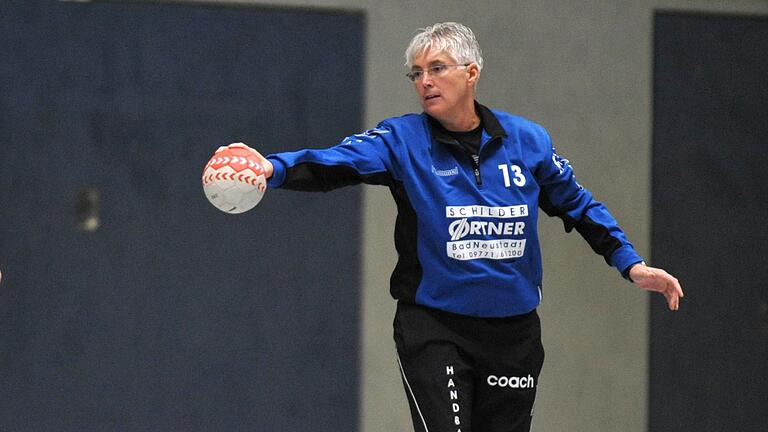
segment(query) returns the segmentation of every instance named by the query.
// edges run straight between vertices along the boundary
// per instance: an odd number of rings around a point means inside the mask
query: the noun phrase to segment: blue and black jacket
[[[432,118],[425,114],[410,114],[385,120],[374,129],[347,137],[338,145],[325,149],[278,153],[268,156],[275,169],[268,186],[305,191],[327,191],[344,186],[362,183],[388,186],[399,210],[395,230],[395,245],[399,258],[391,277],[390,289],[393,298],[454,313],[480,317],[502,317],[523,314],[535,309],[541,301],[542,268],[537,226],[538,209],[563,220],[566,231],[577,230],[606,262],[623,272],[642,260],[607,209],[576,181],[568,160],[556,154],[545,128],[523,118],[475,104],[484,126],[478,154],[474,158]]]

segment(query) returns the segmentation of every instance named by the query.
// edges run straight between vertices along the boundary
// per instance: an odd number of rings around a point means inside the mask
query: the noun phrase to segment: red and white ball
[[[259,203],[263,196],[267,186],[263,168],[256,151],[242,143],[235,143],[228,146],[223,146],[218,149],[205,167],[202,177],[203,188],[207,198],[215,207],[227,213],[242,213],[251,209]]]

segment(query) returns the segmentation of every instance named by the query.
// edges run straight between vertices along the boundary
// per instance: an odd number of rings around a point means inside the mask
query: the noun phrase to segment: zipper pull
[[[479,161],[479,155],[473,154],[471,156],[473,169],[477,185],[480,186],[482,185],[482,181],[481,177]]]

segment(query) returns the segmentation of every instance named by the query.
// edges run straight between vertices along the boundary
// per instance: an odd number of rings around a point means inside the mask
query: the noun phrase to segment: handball
[[[205,167],[202,176],[203,189],[206,197],[215,207],[224,212],[233,214],[242,213],[251,209],[259,203],[263,196],[267,186],[263,168],[258,155],[255,150],[242,143],[236,143],[218,148]]]

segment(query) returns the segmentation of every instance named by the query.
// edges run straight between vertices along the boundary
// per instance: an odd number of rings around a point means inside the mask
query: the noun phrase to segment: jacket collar
[[[507,134],[497,118],[489,108],[475,101],[475,109],[482,121],[483,127],[489,136],[489,141],[499,137],[506,138]],[[452,137],[439,121],[425,113],[427,118],[431,134],[436,141],[447,144],[456,144],[456,140]]]

